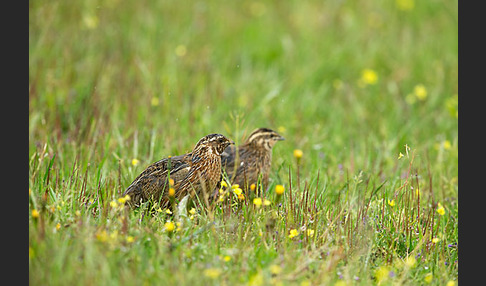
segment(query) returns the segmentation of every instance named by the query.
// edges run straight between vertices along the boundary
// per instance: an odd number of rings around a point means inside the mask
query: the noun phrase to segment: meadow
[[[215,1],[54,1],[29,1],[29,285],[317,285],[458,285],[458,1]],[[200,138],[210,133],[222,133],[239,144],[257,127],[270,127],[286,138],[274,146],[269,189],[243,190],[243,197],[236,195],[234,185],[221,188],[221,197],[207,208],[184,208],[184,202],[174,209],[156,209],[151,213],[125,208],[124,190],[146,166],[162,158],[187,153]]]

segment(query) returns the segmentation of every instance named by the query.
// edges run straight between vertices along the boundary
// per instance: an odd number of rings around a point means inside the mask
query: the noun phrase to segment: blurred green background
[[[271,183],[287,184],[289,167],[295,172],[294,148],[305,152],[300,167],[300,179],[315,182],[317,172],[326,187],[326,195],[338,194],[353,176],[372,178],[374,183],[389,182],[382,191],[391,196],[408,170],[408,163],[399,159],[409,145],[416,155],[413,170],[421,181],[416,183],[448,208],[457,210],[458,152],[458,1],[427,1],[405,0],[383,1],[151,1],[29,1],[29,186],[37,197],[43,195],[50,160],[56,155],[51,176],[64,183],[77,165],[87,177],[86,197],[93,197],[100,188],[108,200],[117,198],[145,166],[161,158],[188,152],[200,138],[210,133],[221,133],[240,143],[254,128],[267,127],[280,132],[286,139],[274,147]],[[52,191],[52,196],[66,200],[77,193],[59,188]],[[42,277],[44,263],[37,263],[32,270],[36,277]],[[30,243],[39,256],[44,250],[35,246],[36,236],[31,234]],[[66,209],[66,217],[59,215],[61,222],[76,217]],[[449,241],[457,237],[457,229],[448,229]],[[73,202],[67,202],[72,211],[78,209]],[[83,185],[76,181],[73,186],[79,188]]]

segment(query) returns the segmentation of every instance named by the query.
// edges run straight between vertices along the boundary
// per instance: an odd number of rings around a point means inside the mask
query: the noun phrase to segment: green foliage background
[[[394,273],[384,282],[421,283],[434,268],[432,283],[442,284],[457,278],[457,246],[447,246],[457,242],[458,120],[458,56],[457,1],[127,1],[29,1],[29,276],[31,284],[100,284],[139,284],[161,282],[232,284],[381,283],[374,272],[384,267]],[[161,158],[188,152],[203,135],[220,132],[239,143],[256,127],[269,127],[281,133],[287,139],[274,147],[271,183],[285,185],[284,206],[299,205],[298,194],[317,191],[320,221],[316,225],[316,239],[299,244],[289,243],[288,230],[303,226],[284,215],[277,225],[283,244],[271,245],[271,239],[260,240],[260,229],[272,214],[260,210],[254,213],[250,200],[243,213],[227,220],[216,210],[214,218],[198,212],[198,222],[178,237],[191,237],[192,244],[173,248],[175,237],[163,232],[166,217],[139,219],[138,214],[115,212],[109,206],[144,167]],[[410,271],[397,266],[414,249],[425,251],[419,242],[404,250],[397,244],[404,237],[394,227],[395,219],[432,227],[442,234],[440,245]],[[396,199],[396,213],[380,220],[385,234],[344,227],[345,240],[330,242],[332,235],[326,231],[332,221],[341,219],[354,209],[359,215],[382,216],[390,207],[385,201]],[[228,229],[240,217],[252,229],[244,236],[232,235]],[[362,74],[368,68],[378,75],[376,84],[362,84]],[[412,202],[422,207],[421,223],[408,216]],[[200,272],[209,269],[222,270],[213,280],[209,271],[203,283]],[[414,95],[416,86],[423,86],[428,94],[422,99]],[[294,149],[302,149],[304,156],[298,165],[292,155]],[[279,264],[285,274],[269,275],[272,264]],[[370,241],[367,247],[353,248],[352,239]],[[446,208],[446,214],[437,222],[438,201]],[[220,226],[219,230],[197,232],[212,222]],[[122,234],[135,237],[133,244],[119,243]],[[421,202],[412,196],[412,188],[421,190]],[[122,218],[127,219],[130,231],[122,233]],[[411,147],[409,155],[397,160],[399,153],[407,154],[406,145]],[[114,237],[103,242],[102,230]],[[32,217],[32,210],[40,211],[40,217]],[[232,259],[227,263],[219,258],[227,255]],[[364,212],[367,198],[373,203]],[[271,188],[267,198],[276,200]],[[419,237],[424,244],[433,237]],[[405,234],[405,240],[412,240],[412,234]],[[290,187],[296,195],[289,197]]]

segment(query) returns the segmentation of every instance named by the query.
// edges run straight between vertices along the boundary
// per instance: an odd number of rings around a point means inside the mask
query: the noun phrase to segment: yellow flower
[[[162,212],[163,210],[159,207],[156,211],[158,212]]]
[[[436,237],[432,239],[432,243],[434,243],[434,244],[440,241],[440,239]]]
[[[172,214],[172,211],[170,209],[166,209],[166,213],[168,214]]]
[[[272,274],[273,275],[277,275],[281,273],[282,271],[281,267],[278,265],[275,264],[270,266],[270,271]]]
[[[218,278],[220,276],[221,272],[221,270],[216,268],[209,268],[204,270],[204,275],[209,278],[214,279]]]
[[[410,268],[414,267],[416,263],[416,260],[414,256],[408,256],[410,257],[406,258],[405,263],[406,266]]]
[[[125,199],[124,197],[120,198],[119,197],[118,201],[120,204],[124,204],[126,200]]]
[[[229,262],[231,259],[231,257],[227,255],[226,256],[225,255],[223,259],[225,262]]]
[[[164,226],[167,232],[173,232],[175,229],[175,224],[173,222],[169,221],[165,223]]]
[[[455,281],[451,280],[449,280],[446,285],[447,286],[455,286],[456,285]]]
[[[83,19],[83,23],[86,28],[91,29],[95,29],[98,25],[99,22],[98,17],[97,17],[94,15],[84,15]]]
[[[255,198],[254,197],[253,202],[257,207],[260,207],[262,204],[262,199],[260,198]]]
[[[286,128],[283,126],[279,126],[277,130],[278,132],[282,134],[285,133],[286,133]]]
[[[118,205],[116,201],[114,200],[110,202],[110,206],[113,208],[116,208]]]
[[[178,57],[182,57],[186,55],[187,51],[187,49],[185,45],[178,45],[175,49],[175,53]]]
[[[374,70],[370,69],[364,69],[362,72],[360,82],[365,85],[372,85],[376,84],[378,80],[378,76],[376,72]]]
[[[171,187],[172,188],[169,188],[168,194],[170,197],[174,197],[175,193],[175,189]]]
[[[443,206],[439,203],[438,202],[438,207],[436,211],[437,211],[438,214],[442,216],[443,215],[445,214],[445,210]]]
[[[417,98],[422,101],[426,99],[427,95],[427,91],[423,84],[419,84],[414,87],[414,93]]]
[[[309,237],[313,237],[315,231],[312,229],[307,229],[307,234]]]
[[[446,141],[443,141],[442,145],[445,150],[449,150],[451,147],[451,142],[448,140],[444,140]]]
[[[291,229],[289,233],[289,236],[287,237],[292,238],[296,236],[300,234],[299,233],[296,229]]]
[[[388,200],[388,205],[392,206],[391,207],[395,206],[395,201],[393,200]]]
[[[396,4],[398,9],[404,11],[408,11],[413,10],[414,6],[414,0],[396,0]]]
[[[190,214],[193,215],[196,213],[196,209],[195,208],[191,208],[189,211]]]
[[[398,160],[402,158],[403,157],[405,156],[400,152],[398,158]]]
[[[281,195],[283,194],[285,189],[283,185],[276,185],[275,190],[275,191],[277,195]]]
[[[234,184],[230,187],[233,189],[235,189],[240,188],[239,184]]]
[[[130,236],[127,236],[126,238],[126,242],[129,243],[135,242],[134,241],[134,237]]]
[[[265,206],[269,206],[271,203],[272,202],[266,199],[264,199],[263,204]]]
[[[253,191],[256,189],[256,185],[255,184],[251,184],[250,186],[250,190]]]
[[[59,223],[57,223],[56,226],[56,230],[59,230],[61,228],[61,224]]]
[[[242,195],[242,189],[240,188],[235,188],[233,191],[235,194],[239,196],[241,193]]]
[[[157,97],[152,97],[151,100],[151,105],[154,106],[154,107],[159,105],[159,98]]]
[[[379,284],[384,281],[388,279],[389,275],[389,271],[388,267],[384,266],[383,266],[381,267],[380,267],[376,270],[375,275],[377,282],[377,284]]]
[[[246,197],[242,194],[239,194],[238,197],[239,200],[244,200],[245,198]]]
[[[293,156],[297,159],[298,159],[302,158],[303,154],[303,151],[299,149],[295,149],[293,152]]]
[[[38,218],[39,216],[39,212],[35,209],[33,210],[32,211],[32,217],[34,218]]]
[[[107,241],[109,237],[107,232],[105,231],[107,230],[102,230],[104,231],[100,231],[96,233],[96,239],[99,241],[103,242]]]
[[[427,283],[431,283],[433,279],[433,277],[432,273],[429,273],[425,276],[424,281]]]
[[[227,183],[223,180],[222,180],[220,184],[222,188],[223,187],[228,187]]]
[[[138,165],[140,161],[138,159],[134,158],[133,158],[131,162],[133,166],[137,166]]]
[[[175,181],[173,180],[175,179],[170,178],[169,180],[169,184],[170,186],[174,186]]]

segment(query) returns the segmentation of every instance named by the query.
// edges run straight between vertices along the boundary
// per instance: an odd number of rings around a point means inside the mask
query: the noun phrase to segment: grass
[[[308,285],[429,284],[442,285],[458,280],[458,230],[457,3],[453,1],[305,1],[269,2],[190,1],[122,2],[115,1],[29,2],[29,280],[31,285],[85,284]],[[274,128],[287,139],[275,145],[269,190],[245,191],[245,200],[239,200],[230,187],[224,189],[225,199],[207,209],[198,208],[190,212],[174,210],[171,216],[164,209],[152,216],[123,208],[122,192],[147,165],[161,158],[186,152],[207,133],[223,133],[238,144],[256,127]],[[270,201],[270,205],[254,205],[254,198]],[[300,160],[293,156],[295,148],[304,151]],[[277,184],[286,188],[280,197],[275,192]],[[166,221],[174,222],[174,230],[170,232]]]

